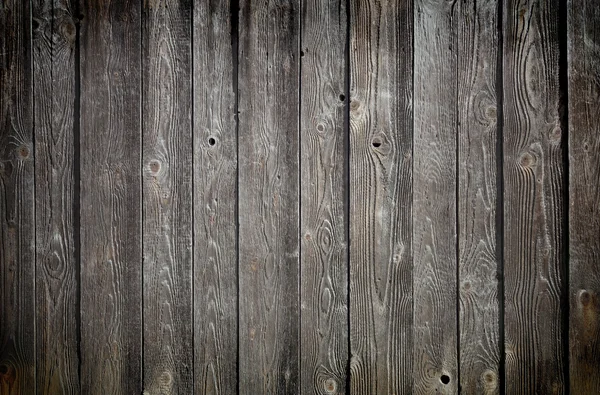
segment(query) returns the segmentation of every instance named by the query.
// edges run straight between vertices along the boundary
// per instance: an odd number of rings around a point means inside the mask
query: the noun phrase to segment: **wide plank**
[[[81,392],[87,394],[138,394],[142,392],[141,375],[142,307],[141,194],[142,184],[141,141],[141,4],[139,0],[89,1],[80,2],[81,16],[81,134],[80,138],[81,158],[81,328]]]
[[[299,393],[299,190],[299,105],[298,101],[299,77],[299,0],[283,0],[263,2],[240,0],[239,81],[239,345],[239,391],[244,394],[295,394]]]
[[[564,246],[563,241],[564,189],[563,170],[563,128],[561,116],[561,96],[559,80],[559,0],[546,1],[528,0],[523,1],[509,0],[504,3],[503,18],[503,66],[504,126],[503,130],[504,218],[504,295],[505,305],[504,322],[506,365],[506,394],[562,394],[566,389],[565,375],[567,356],[563,351],[563,321],[565,312],[561,308],[565,276],[562,259]]]
[[[413,124],[412,97],[412,73],[413,7],[412,2],[383,2],[371,0],[350,0],[350,106],[349,177],[350,293],[350,394],[411,394],[413,386],[413,260],[412,237],[412,146]]]

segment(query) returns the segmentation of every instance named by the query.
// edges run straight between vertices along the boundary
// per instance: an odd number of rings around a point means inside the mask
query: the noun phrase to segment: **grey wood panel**
[[[350,150],[349,154],[350,168],[350,297],[351,373],[350,392],[354,394],[412,394],[413,299],[412,204],[412,76],[413,9],[411,2],[384,2],[365,0],[352,0],[350,20]]]
[[[598,264],[600,257],[600,105],[599,97],[600,91],[600,8],[592,1],[572,1],[568,1],[568,10],[569,140],[569,261],[570,267],[569,290],[570,306],[569,329],[570,371],[570,390],[572,395],[600,393],[600,376],[598,372],[600,365],[600,268]]]
[[[36,227],[36,333],[37,392],[47,394],[80,394],[79,381],[78,330],[79,301],[78,266],[76,246],[76,204],[75,156],[76,56],[77,35],[75,4],[67,0],[37,0],[32,2],[33,50],[35,127]]]
[[[414,49],[414,171],[413,179],[414,307],[414,394],[444,393],[453,394],[458,392],[457,328],[457,218],[456,211],[457,177],[457,111],[458,45],[457,41],[456,2],[441,2],[429,0],[417,0],[415,4]]]
[[[345,97],[345,56],[347,33],[347,14],[346,1],[308,0],[302,2],[301,23],[301,133],[300,137],[301,155],[301,285],[301,388],[303,392],[319,394],[346,394],[348,348],[348,282],[346,216],[347,185],[346,180],[346,149],[348,138],[346,134],[344,112],[347,101]]]
[[[458,138],[458,205],[459,274],[460,382],[461,390],[467,394],[500,394],[500,352],[500,300],[498,278],[499,268],[499,254],[497,248],[497,161],[502,159],[496,157],[498,104],[496,96],[497,69],[499,40],[498,33],[498,1],[494,0],[466,1],[457,3],[458,73]]]
[[[141,2],[132,0],[117,1],[81,1],[80,6],[82,14],[80,43],[81,47],[81,242],[81,389],[84,394],[133,394],[142,392],[141,375],[142,306],[141,195],[141,62]]]
[[[564,203],[563,178],[563,133],[561,126],[559,79],[559,1],[509,0],[504,3],[503,33],[504,155],[504,249],[506,392],[511,394],[562,393],[566,391],[564,374],[567,355],[563,355],[563,340],[562,323],[561,300],[564,277],[562,272]]]
[[[251,394],[296,394],[299,390],[299,238],[299,124],[298,92],[299,84],[299,0],[285,0],[262,2],[242,0],[240,4],[239,91],[239,298],[239,358],[240,392]]]
[[[149,393],[188,394],[193,393],[193,379],[192,264],[192,146],[191,23],[192,13],[190,0],[168,1],[170,2],[145,1],[142,16],[142,99],[142,148],[143,182],[142,200],[143,265],[143,389]]]
[[[235,82],[237,78],[234,69],[234,62],[237,58],[236,26],[237,20],[237,9],[230,10],[230,2],[215,2],[195,1],[194,6],[193,24],[194,148],[194,298],[195,392],[202,394],[232,394],[237,392],[238,380],[238,335],[237,330],[238,316],[237,303],[238,299],[237,212],[237,150]]]
[[[11,394],[34,393],[36,389],[35,336],[35,260],[34,253],[35,227],[34,205],[35,207],[32,83],[30,6],[28,1],[8,0],[0,3],[0,394]]]

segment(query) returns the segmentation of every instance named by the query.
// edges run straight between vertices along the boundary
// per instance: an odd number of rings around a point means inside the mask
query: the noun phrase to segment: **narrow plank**
[[[230,10],[230,2],[216,2],[196,1],[194,5],[193,26],[193,36],[194,154],[193,172],[194,192],[194,336],[195,353],[194,360],[195,394],[236,394],[238,384],[238,364],[237,360],[238,340],[237,326],[238,320],[237,192],[237,149],[235,85],[237,78],[234,62],[237,58],[236,26],[237,20],[237,8]]]
[[[413,272],[412,228],[412,140],[413,128],[412,95],[412,60],[413,14],[412,2],[384,2],[369,0],[352,0],[350,20],[350,187],[349,229],[351,242],[350,247],[350,307],[351,371],[350,392],[354,394],[412,394],[413,300],[412,278]]]
[[[566,389],[564,373],[567,356],[563,354],[563,336],[568,335],[562,332],[561,291],[564,279],[561,270],[563,219],[563,172],[559,74],[559,0],[545,1],[529,0],[523,1],[509,0],[504,3],[503,37],[504,149],[504,249],[506,392],[512,394],[562,394]]]
[[[497,170],[496,146],[497,142],[497,106],[496,89],[498,45],[498,2],[494,0],[476,1],[457,2],[458,72],[458,204],[459,275],[460,381],[461,391],[467,394],[500,394],[500,388],[500,331],[500,312],[498,280],[499,256],[496,244]]]
[[[193,392],[192,302],[192,208],[191,39],[191,0],[173,1],[145,1],[142,16],[142,115],[142,156],[143,170],[142,211],[143,279],[143,389],[150,394],[189,394]]]
[[[346,218],[346,155],[347,137],[345,131],[345,70],[345,57],[347,29],[347,9],[345,0],[306,0],[302,2],[301,21],[301,87],[301,171],[300,175],[301,233],[301,342],[301,387],[303,392],[319,394],[346,394],[348,350],[348,284]]]
[[[36,188],[36,328],[37,389],[39,393],[79,394],[78,319],[78,262],[76,258],[75,233],[75,173],[74,162],[75,146],[74,131],[76,88],[76,16],[73,3],[68,0],[37,0],[32,2],[33,32],[33,55],[35,116],[36,136],[35,142],[36,164],[35,168]]]
[[[569,254],[570,270],[569,287],[570,305],[569,328],[570,370],[570,390],[573,395],[600,393],[600,377],[597,372],[600,365],[600,268],[597,264],[600,260],[600,169],[600,107],[598,99],[600,92],[600,10],[595,3],[570,0],[568,4],[569,143]]]
[[[444,393],[453,394],[458,392],[457,329],[457,263],[456,186],[457,112],[457,55],[458,51],[455,1],[416,0],[415,5],[414,94],[414,169],[413,188],[414,298],[414,394]]]
[[[34,245],[35,241],[34,206],[34,164],[31,57],[31,27],[29,2],[18,0],[5,0],[0,5],[0,394],[36,393],[35,336],[35,262]]]
[[[141,100],[141,28],[140,19],[141,5],[139,1],[125,0],[121,1],[81,1],[81,138],[81,322],[81,392],[88,394],[141,393],[141,306],[142,302],[141,277],[142,262],[141,245]]]
[[[262,2],[242,0],[240,4],[239,93],[239,291],[240,306],[239,329],[239,388],[241,393],[256,394],[295,394],[299,392],[299,286],[298,282],[299,268],[299,157],[298,100],[299,78],[299,0],[285,0]]]

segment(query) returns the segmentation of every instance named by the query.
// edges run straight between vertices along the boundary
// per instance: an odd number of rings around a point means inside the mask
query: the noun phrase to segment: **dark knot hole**
[[[443,384],[448,384],[450,381],[450,377],[447,375],[442,375],[440,379]]]
[[[216,143],[216,142],[215,138],[211,137],[208,140],[208,142],[210,146],[214,146]]]

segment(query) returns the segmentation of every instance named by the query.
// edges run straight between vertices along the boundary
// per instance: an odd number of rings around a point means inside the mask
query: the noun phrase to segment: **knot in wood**
[[[329,379],[325,380],[324,385],[325,391],[330,394],[332,394],[336,393],[337,387],[337,382],[332,378],[327,378]]]
[[[591,301],[591,297],[590,293],[586,290],[582,290],[580,293],[579,297],[580,301],[583,306],[587,306],[589,305]]]
[[[530,167],[536,164],[536,157],[530,153],[526,152],[521,155],[519,162],[522,167]]]
[[[23,145],[18,148],[18,154],[22,159],[26,159],[29,157],[30,153],[29,147],[25,145]]]

